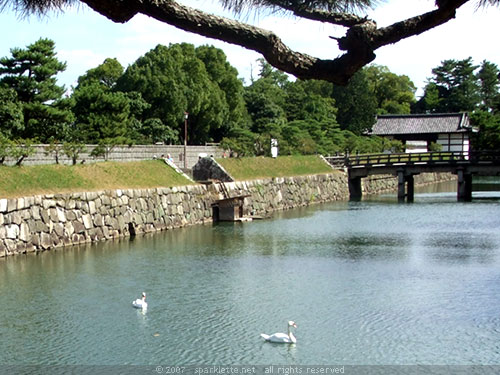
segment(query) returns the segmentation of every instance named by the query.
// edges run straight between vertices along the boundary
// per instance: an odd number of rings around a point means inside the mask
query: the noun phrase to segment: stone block
[[[44,223],[49,224],[51,220],[50,219],[50,215],[48,210],[46,209],[41,209],[40,212],[41,217]]]
[[[7,256],[8,255],[7,253],[7,249],[5,245],[3,240],[0,240],[0,258],[3,257]]]
[[[6,238],[9,239],[17,239],[19,235],[19,230],[20,232],[19,226],[16,224],[10,224],[5,227],[6,229]]]
[[[127,195],[123,195],[120,199],[121,199],[123,205],[128,205],[129,201],[129,197]]]
[[[64,232],[65,236],[71,237],[75,231],[74,227],[72,222],[66,222],[64,225]]]
[[[55,208],[56,206],[56,201],[52,199],[47,199],[47,198],[42,200],[42,205],[45,210],[48,210],[50,208]]]
[[[40,220],[41,218],[40,211],[40,207],[36,205],[33,205],[30,209],[30,214],[32,219],[36,220]]]
[[[66,220],[69,221],[73,221],[77,219],[77,215],[75,211],[73,210],[69,211],[66,211]]]
[[[57,214],[58,221],[63,223],[67,221],[66,217],[65,212],[63,209],[58,207],[56,210]]]
[[[19,225],[22,221],[21,213],[18,211],[14,211],[16,212],[11,213],[10,220],[11,218],[11,223],[13,223]]]
[[[144,223],[142,217],[139,213],[134,213],[133,218],[133,222],[138,225],[140,225]]]
[[[79,234],[84,233],[86,228],[85,228],[84,224],[78,221],[73,221],[72,224],[74,228],[74,232],[77,234]]]
[[[14,199],[8,199],[7,202],[7,212],[11,212],[16,210],[17,208],[17,199],[13,198]]]
[[[98,198],[99,196],[97,192],[88,192],[87,191],[86,196],[87,201],[92,201]]]
[[[22,242],[17,242],[16,244],[16,248],[15,250],[17,254],[25,254],[27,252],[26,243]]]
[[[0,199],[0,213],[4,213],[7,212],[8,206],[8,200],[6,199]]]
[[[98,211],[102,205],[102,202],[100,198],[98,198],[93,202],[95,203],[95,207],[96,211]]]
[[[95,215],[94,216],[94,224],[96,227],[100,227],[104,226],[104,219],[102,215],[101,214],[97,214]]]
[[[45,250],[46,250],[52,247],[52,239],[50,234],[46,233],[41,233],[40,236],[40,247]]]
[[[36,248],[40,248],[40,235],[38,234],[32,234],[31,239],[31,244]]]
[[[88,202],[89,208],[89,213],[90,215],[94,215],[96,212],[96,205],[94,201],[90,201]]]
[[[17,249],[16,243],[17,242],[11,239],[5,239],[4,242],[6,248],[7,254],[11,255],[17,253],[16,249]]]
[[[50,208],[49,211],[49,216],[51,221],[54,222],[58,222],[58,216],[56,208]]]
[[[81,209],[82,212],[89,213],[89,206],[88,202],[79,202],[81,203],[79,209]]]
[[[18,198],[17,201],[17,210],[21,210],[25,208],[26,207],[25,203],[25,199],[23,198]]]
[[[59,247],[63,246],[63,243],[61,238],[54,232],[50,234],[51,239],[53,248],[54,247]]]
[[[49,226],[42,221],[41,220],[37,220],[36,222],[35,220],[35,228],[33,232],[41,233],[42,232],[49,233],[50,229]]]
[[[73,245],[73,244],[72,240],[70,236],[65,235],[64,237],[63,235],[62,242],[63,242],[63,246],[69,246]]]
[[[118,221],[116,218],[111,218],[111,222],[110,224],[114,231],[115,229],[116,231],[120,229]]]
[[[118,229],[121,230],[126,227],[125,221],[122,215],[121,215],[117,217],[118,225]]]
[[[64,224],[62,223],[55,223],[54,226],[54,232],[58,237],[62,237],[64,233]]]
[[[82,218],[83,223],[86,229],[89,229],[93,227],[93,224],[91,215],[87,214],[85,215],[83,215]]]
[[[110,197],[106,195],[102,195],[104,196],[101,196],[101,200],[103,205],[109,206],[111,202]]]
[[[27,224],[23,222],[20,226],[19,239],[22,241],[27,242],[31,241],[31,232],[29,227],[28,224]]]
[[[103,226],[105,227],[102,227],[102,231],[103,235],[106,239],[110,239],[111,237],[111,235],[108,227],[107,226]]]

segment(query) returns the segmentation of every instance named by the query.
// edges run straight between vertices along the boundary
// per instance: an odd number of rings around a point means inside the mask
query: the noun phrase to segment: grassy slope
[[[158,160],[147,161],[119,163],[115,162],[105,162],[71,166],[63,165],[47,165],[14,167],[0,166],[0,198],[6,198],[44,194],[103,190],[112,189],[166,187],[187,185],[192,183],[176,172],[162,161]],[[332,169],[317,156],[283,156],[276,159],[260,157],[254,158],[231,158],[218,160],[231,175],[238,180],[305,175],[324,173],[332,173]]]
[[[48,193],[60,193],[80,191],[89,191],[124,188],[139,188],[166,187],[187,185],[192,183],[176,172],[162,161],[158,160],[122,163],[114,162],[106,162],[72,166],[60,165],[47,165],[14,167],[0,166],[0,198],[27,196]]]
[[[324,161],[317,156],[282,156],[275,159],[271,158],[258,157],[246,158],[234,158],[216,159],[236,180],[248,180],[261,178],[280,177],[306,175],[326,173],[331,173],[334,171]]]

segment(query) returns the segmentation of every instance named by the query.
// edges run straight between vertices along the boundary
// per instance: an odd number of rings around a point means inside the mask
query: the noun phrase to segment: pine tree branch
[[[304,1],[295,3],[282,0],[265,0],[277,7],[293,12],[296,16],[322,22],[326,22],[347,27],[346,36],[336,39],[341,50],[346,52],[335,59],[320,59],[292,50],[274,33],[257,27],[234,20],[209,14],[180,4],[172,0],[79,0],[115,22],[127,22],[136,14],[141,13],[178,28],[204,36],[220,40],[259,52],[272,66],[303,79],[322,79],[338,84],[345,84],[353,74],[375,58],[375,50],[381,47],[424,32],[444,23],[455,17],[455,10],[470,0],[436,0],[437,9],[433,11],[405,20],[383,28],[378,28],[373,21],[347,13],[330,12],[303,5]],[[73,0],[38,0],[42,2],[62,3],[75,1]]]

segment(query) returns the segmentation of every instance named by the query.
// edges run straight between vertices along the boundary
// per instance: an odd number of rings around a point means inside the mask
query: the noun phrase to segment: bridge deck
[[[438,152],[416,153],[382,154],[372,154],[330,157],[324,158],[335,168],[348,169],[351,197],[361,197],[361,178],[377,174],[391,174],[398,177],[398,197],[404,199],[405,195],[409,200],[413,198],[413,176],[422,173],[445,172],[457,174],[458,178],[458,187],[457,192],[459,200],[469,200],[472,195],[472,175],[495,176],[500,175],[500,151],[483,151],[479,152]],[[406,184],[408,193],[404,188]]]

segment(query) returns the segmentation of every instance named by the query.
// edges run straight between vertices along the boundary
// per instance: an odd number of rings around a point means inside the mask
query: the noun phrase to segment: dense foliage
[[[41,39],[24,49],[11,49],[12,56],[0,59],[0,163],[8,156],[15,156],[20,162],[29,155],[32,142],[49,143],[49,153],[63,152],[73,157],[83,150],[83,143],[99,144],[95,151],[104,155],[117,144],[158,143],[182,144],[184,140],[184,120],[187,112],[188,144],[219,142],[235,155],[269,155],[271,139],[277,139],[281,154],[334,154],[340,152],[378,152],[401,149],[401,143],[365,135],[371,130],[377,114],[407,114],[411,111],[432,113],[469,111],[473,122],[481,131],[474,141],[476,147],[492,149],[500,146],[500,119],[499,68],[486,60],[477,67],[470,58],[463,60],[447,60],[433,70],[420,101],[415,100],[415,86],[407,76],[394,74],[387,67],[372,65],[358,71],[346,86],[338,86],[325,81],[307,80],[293,80],[261,59],[259,76],[246,86],[238,77],[238,72],[229,64],[223,51],[211,46],[195,47],[189,44],[159,45],[125,69],[116,59],[109,58],[80,77],[70,96],[64,96],[66,89],[56,84],[56,75],[65,69],[65,64],[58,61],[54,51],[54,43],[47,39]]]
[[[499,90],[500,84],[500,72],[497,65],[485,60],[479,65],[475,65],[470,57],[463,60],[446,60],[438,67],[432,70],[432,76],[429,80],[424,90],[424,94],[414,107],[414,112],[431,113],[470,112],[472,124],[477,127],[479,131],[473,140],[473,148],[478,149],[484,149],[491,150],[500,149],[500,94]]]

